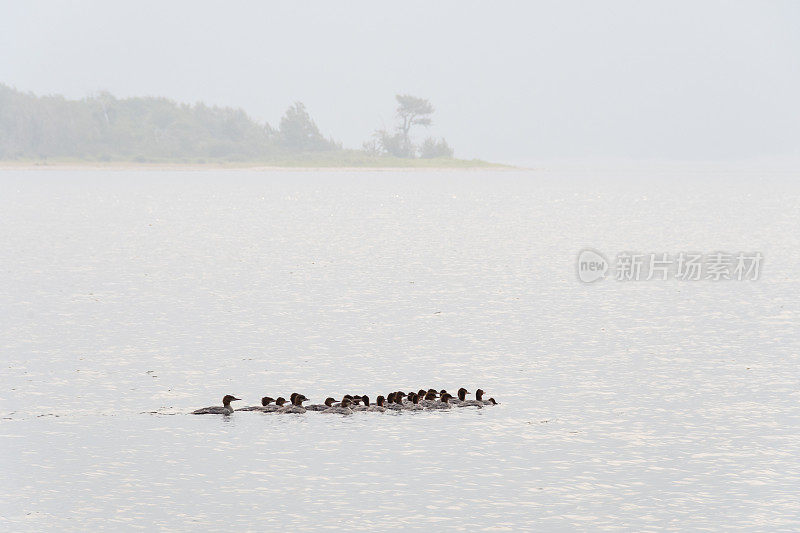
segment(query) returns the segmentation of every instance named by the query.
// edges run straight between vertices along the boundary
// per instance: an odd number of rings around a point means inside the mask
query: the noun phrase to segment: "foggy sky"
[[[180,101],[242,107],[255,119],[277,125],[284,110],[295,100],[303,101],[324,135],[331,135],[349,147],[359,147],[375,128],[392,125],[396,92],[428,97],[436,108],[431,135],[446,137],[459,157],[516,162],[561,159],[626,158],[704,160],[800,156],[800,2],[443,2],[201,2],[0,1],[0,81],[22,90],[79,98],[105,89],[118,96],[165,96]]]

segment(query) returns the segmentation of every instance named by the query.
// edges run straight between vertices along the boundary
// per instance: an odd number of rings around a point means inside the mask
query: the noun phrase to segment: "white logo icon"
[[[586,283],[590,283],[598,280],[604,278],[609,268],[609,264],[605,257],[601,254],[592,250],[582,250],[579,255],[577,265],[578,276],[580,280]]]

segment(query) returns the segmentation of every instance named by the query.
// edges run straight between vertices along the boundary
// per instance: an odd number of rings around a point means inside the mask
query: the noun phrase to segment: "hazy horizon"
[[[436,109],[433,126],[417,136],[444,136],[456,150],[456,157],[504,161],[622,159],[732,161],[763,158],[796,158],[800,156],[800,71],[798,65],[800,6],[789,2],[644,5],[636,2],[547,4],[423,2],[396,4],[363,2],[335,5],[317,2],[224,5],[192,2],[119,4],[96,2],[30,2],[6,5],[0,25],[0,81],[23,91],[80,98],[106,90],[119,97],[159,96],[182,102],[242,108],[256,120],[275,125],[290,103],[303,101],[325,137],[332,136],[350,148],[359,148],[376,128],[392,126],[396,93],[409,93],[429,99]]]

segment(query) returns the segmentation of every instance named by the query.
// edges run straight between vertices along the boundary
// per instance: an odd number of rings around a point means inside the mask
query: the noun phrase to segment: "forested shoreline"
[[[453,151],[444,139],[427,138],[419,145],[412,144],[409,130],[413,126],[429,124],[433,108],[427,100],[398,94],[398,126],[394,131],[377,130],[361,149],[344,149],[338,141],[323,136],[302,103],[297,102],[287,109],[277,127],[255,121],[241,109],[208,106],[202,103],[190,105],[159,97],[118,98],[106,92],[78,100],[67,99],[62,96],[38,96],[0,84],[0,161],[43,161],[161,163],[237,163],[254,162],[332,166],[343,164],[356,166],[400,163],[398,166],[449,166],[463,166],[463,161],[453,159]]]

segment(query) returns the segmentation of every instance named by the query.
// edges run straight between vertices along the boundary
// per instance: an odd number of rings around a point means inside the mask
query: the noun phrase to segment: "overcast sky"
[[[350,1],[346,2],[56,1],[45,2],[0,0],[0,81],[26,91],[82,97],[104,89],[120,96],[157,95],[183,101],[242,107],[255,118],[276,125],[284,110],[295,100],[303,101],[322,132],[357,148],[375,128],[392,125],[396,92],[428,97],[436,108],[431,134],[448,138],[459,157],[518,162],[539,160],[613,158],[734,160],[744,158],[800,156],[800,2],[642,2],[584,2]]]

